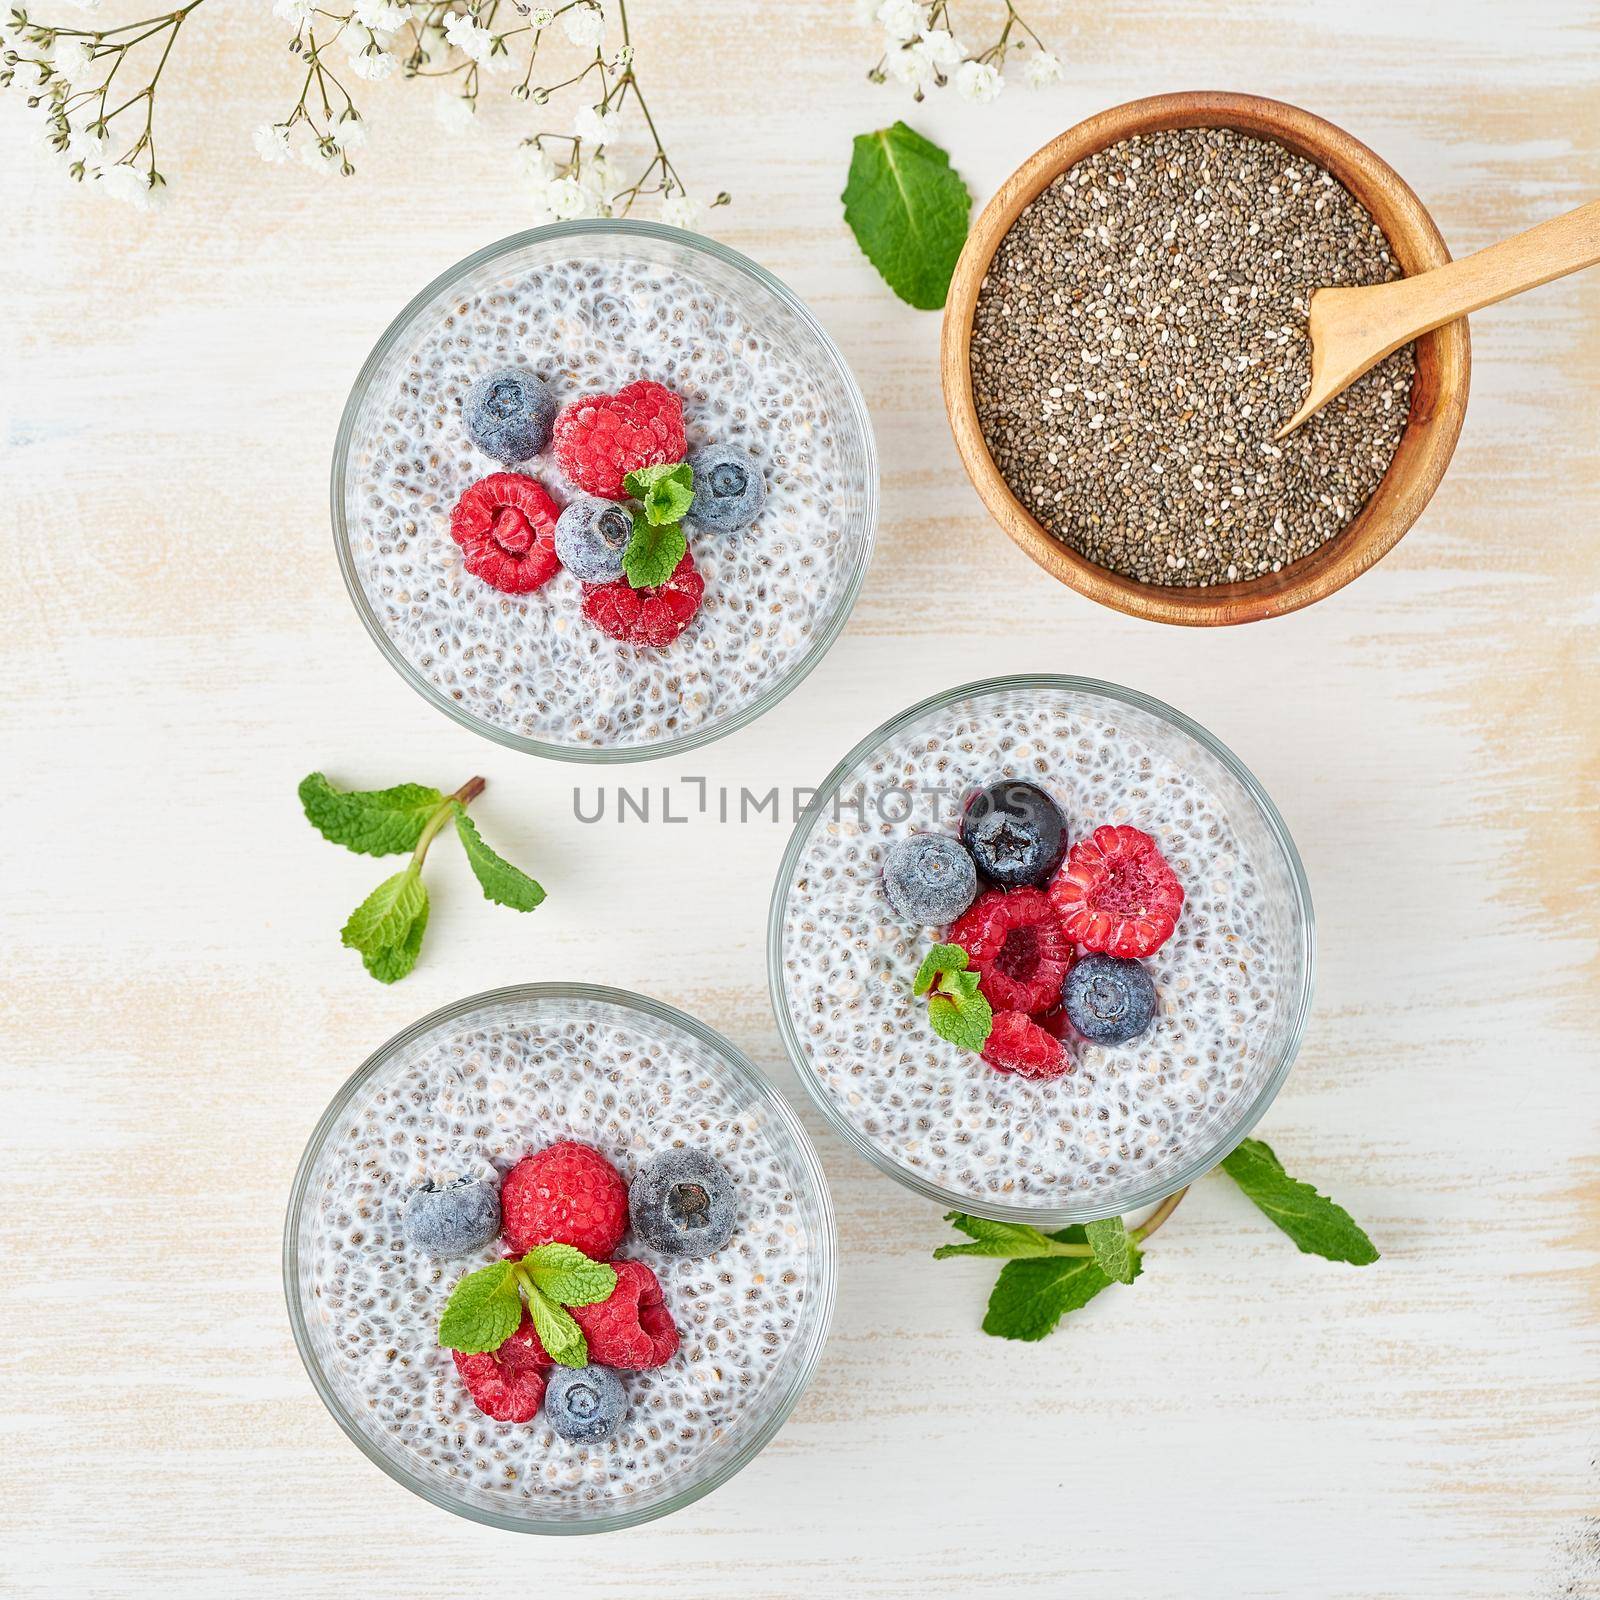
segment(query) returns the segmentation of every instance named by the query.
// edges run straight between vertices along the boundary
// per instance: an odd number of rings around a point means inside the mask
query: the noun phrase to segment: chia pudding
[[[553,753],[632,751],[697,743],[749,720],[808,670],[844,623],[870,554],[876,501],[875,466],[864,406],[840,357],[798,302],[742,258],[637,224],[557,226],[473,260],[426,294],[391,329],[351,402],[336,470],[336,513],[347,576],[371,627],[410,679],[461,719],[501,740]],[[766,498],[754,522],[733,531],[683,522],[703,595],[691,625],[662,650],[625,644],[587,621],[589,588],[565,570],[529,593],[506,593],[477,577],[452,534],[452,508],[501,466],[463,433],[462,402],[476,382],[507,367],[535,375],[561,408],[647,380],[679,399],[689,458],[715,446],[755,462]],[[548,449],[516,467],[560,508],[579,497]]]
[[[1109,686],[1047,677],[969,686],[909,711],[868,740],[824,788],[791,844],[773,913],[774,1003],[803,1079],[835,1122],[886,1170],[946,1203],[995,1215],[1059,1213],[1061,1221],[1119,1213],[1157,1198],[1214,1155],[1263,1107],[1294,1054],[1310,993],[1310,912],[1297,859],[1270,806],[1232,757],[1164,707]],[[895,913],[882,878],[886,856],[912,833],[961,834],[970,796],[1005,779],[1053,798],[1074,843],[1135,829],[1152,839],[1184,890],[1174,929],[1141,965],[1155,985],[1155,1015],[1132,1042],[1105,1046],[1066,1030],[1066,1058],[1046,1081],[1001,1068],[938,1035],[912,985],[937,933]]]
[[[291,1300],[299,1304],[301,1349],[335,1411],[387,1470],[456,1508],[527,1524],[604,1523],[659,1514],[734,1471],[767,1440],[795,1401],[819,1350],[832,1299],[833,1224],[820,1170],[793,1116],[710,1034],[650,1004],[607,993],[528,990],[485,996],[438,1014],[392,1044],[338,1104],[308,1156],[291,1213]],[[495,1421],[477,1407],[441,1338],[441,1312],[463,1274],[500,1263],[513,1233],[508,1189],[505,1234],[449,1260],[418,1251],[405,1223],[408,1198],[431,1180],[474,1171],[501,1185],[530,1152],[558,1141],[582,1141],[629,1181],[661,1152],[689,1148],[713,1159],[733,1185],[732,1236],[712,1253],[686,1256],[652,1248],[635,1226],[617,1252],[653,1272],[678,1336],[673,1358],[649,1370],[621,1371],[627,1408],[615,1432],[598,1442],[571,1443],[551,1426],[548,1403],[528,1421]]]
[[[1223,128],[1187,128],[1133,136],[1077,162],[1031,201],[1001,241],[978,295],[970,341],[974,402],[988,449],[1017,499],[1051,534],[1097,564],[1145,583],[1193,587],[1255,578],[1309,555],[1356,518],[1384,476],[1407,423],[1414,370],[1413,346],[1399,348],[1285,440],[1272,437],[1304,399],[1310,384],[1309,300],[1319,286],[1378,284],[1402,275],[1383,232],[1363,206],[1324,169],[1276,142]]]

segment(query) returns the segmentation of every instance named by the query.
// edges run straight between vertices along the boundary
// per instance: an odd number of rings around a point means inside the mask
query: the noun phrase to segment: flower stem
[[[433,839],[453,816],[457,805],[464,807],[484,791],[487,780],[475,775],[443,800],[428,819],[414,849],[410,864],[413,869],[421,869]]]

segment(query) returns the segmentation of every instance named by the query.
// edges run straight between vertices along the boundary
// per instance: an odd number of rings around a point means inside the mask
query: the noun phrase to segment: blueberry
[[[448,1257],[460,1256],[490,1241],[499,1231],[501,1219],[497,1182],[484,1178],[458,1177],[441,1185],[428,1180],[409,1194],[402,1219],[405,1238],[415,1248],[433,1256]]]
[[[549,1377],[544,1399],[544,1408],[548,1422],[559,1436],[571,1442],[595,1442],[605,1439],[616,1431],[627,1409],[626,1395],[622,1382],[610,1368],[590,1364],[582,1368],[555,1366]]]
[[[1137,961],[1097,953],[1084,956],[1071,968],[1063,985],[1063,1003],[1069,1023],[1085,1038],[1096,1043],[1113,1045],[1127,1042],[1146,1031],[1154,1020],[1157,1007],[1156,989],[1146,969]]]
[[[468,437],[481,451],[507,466],[515,466],[539,454],[549,441],[556,412],[556,401],[547,386],[534,374],[522,368],[502,368],[486,374],[471,385],[462,401],[463,424]]]
[[[644,1164],[630,1186],[629,1209],[632,1226],[644,1242],[664,1254],[681,1257],[706,1255],[720,1249],[733,1234],[736,1218],[736,1196],[733,1182],[714,1160],[694,1148],[665,1150]]]
[[[734,445],[713,445],[690,454],[688,459],[693,475],[693,499],[687,514],[701,527],[713,532],[732,533],[747,527],[760,513],[766,500],[766,487],[760,467],[747,452]]]
[[[977,892],[977,874],[972,858],[957,839],[939,834],[913,834],[890,847],[883,866],[883,889],[896,911],[908,920],[923,926],[944,926],[957,920],[972,904]]]
[[[601,584],[616,582],[623,577],[623,556],[633,534],[633,523],[629,512],[615,502],[592,496],[581,496],[565,506],[558,519],[554,535],[556,552],[563,566],[584,583]]]
[[[1006,780],[977,792],[968,800],[961,824],[961,838],[981,874],[998,888],[1043,887],[1050,879],[1067,851],[1067,826],[1057,803],[1042,788],[1021,780]]]

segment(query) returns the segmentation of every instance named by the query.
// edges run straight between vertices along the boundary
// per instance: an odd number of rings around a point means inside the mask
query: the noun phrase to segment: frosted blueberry
[[[499,1231],[501,1218],[497,1183],[483,1178],[459,1177],[439,1185],[427,1180],[408,1196],[403,1217],[404,1236],[413,1247],[435,1257],[460,1256],[489,1242]]]
[[[590,584],[614,583],[623,577],[623,557],[633,533],[632,517],[626,508],[612,501],[585,495],[575,499],[565,507],[558,518],[555,534],[556,553],[563,566],[582,582]]]
[[[557,407],[551,391],[535,374],[522,368],[501,368],[485,374],[473,383],[462,400],[463,425],[469,438],[480,450],[510,468],[539,454],[549,442]]]
[[[1043,887],[1051,878],[1066,852],[1068,840],[1065,820],[1054,800],[1039,786],[1019,780],[1006,780],[974,793],[967,802],[961,825],[961,840],[971,854],[980,874],[999,888]]]
[[[761,513],[766,497],[766,486],[760,467],[748,453],[735,445],[713,445],[691,453],[688,459],[693,475],[693,499],[687,515],[701,527],[709,531],[731,533],[745,528]]]
[[[733,1234],[736,1218],[736,1195],[733,1183],[717,1162],[697,1149],[686,1148],[663,1151],[645,1164],[633,1180],[628,1197],[631,1224],[644,1242],[664,1254],[675,1256],[702,1256],[721,1249]]]
[[[1101,954],[1088,954],[1072,967],[1063,986],[1063,1004],[1069,1021],[1077,1031],[1092,1042],[1111,1045],[1125,1043],[1146,1031],[1153,1021],[1157,1007],[1156,990],[1147,970],[1138,961]]]
[[[882,874],[885,893],[895,910],[909,921],[924,926],[944,926],[957,920],[972,904],[977,894],[977,874],[972,858],[957,839],[937,834],[913,834],[892,846],[886,856]]]
[[[618,1427],[627,1409],[626,1393],[621,1382],[612,1370],[591,1363],[583,1368],[555,1367],[550,1375],[544,1398],[544,1415],[556,1433],[570,1442],[597,1442],[610,1436]]]

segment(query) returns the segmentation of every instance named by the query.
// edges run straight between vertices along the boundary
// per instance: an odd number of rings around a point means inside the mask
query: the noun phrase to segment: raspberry
[[[558,513],[555,504],[539,482],[523,474],[504,472],[485,477],[466,490],[450,514],[450,534],[463,551],[466,570],[500,590],[512,594],[528,593],[544,584],[561,568],[553,540]]]
[[[610,1263],[617,1273],[617,1285],[605,1302],[569,1308],[587,1339],[590,1360],[604,1366],[627,1370],[644,1370],[665,1364],[678,1350],[679,1333],[666,1306],[659,1283],[651,1270],[640,1262],[621,1260]]]
[[[623,480],[627,474],[647,466],[684,461],[686,448],[681,399],[661,384],[642,379],[626,386],[613,395],[590,396],[569,404],[557,415],[553,432],[554,453],[561,470],[574,485],[588,493],[613,500],[626,498]]]
[[[1006,1010],[995,1013],[990,1034],[982,1049],[983,1059],[998,1070],[1015,1073],[1031,1080],[1049,1080],[1071,1072],[1074,1066],[1059,1040],[1020,1011]]]
[[[1151,837],[1129,825],[1103,826],[1073,845],[1061,870],[1048,891],[1066,935],[1086,949],[1123,958],[1144,958],[1154,953],[1173,932],[1184,901],[1184,890]]]
[[[646,647],[662,647],[674,641],[698,612],[704,592],[704,581],[696,569],[691,555],[687,551],[665,584],[635,590],[626,581],[585,587],[583,603],[584,615],[600,629],[620,641]]]
[[[507,1341],[494,1351],[474,1354],[452,1351],[455,1367],[477,1408],[496,1421],[526,1423],[534,1418],[544,1397],[548,1374],[553,1364],[534,1331],[531,1321],[525,1313],[522,1323]]]
[[[980,973],[980,989],[996,1012],[1013,1011],[1029,1014],[1051,1010],[1060,1004],[1062,984],[1073,961],[1073,952],[1047,895],[1038,889],[1025,888],[1010,891],[988,890],[950,928],[949,940],[967,951],[970,967]]]
[[[603,1262],[620,1245],[628,1226],[628,1187],[616,1170],[594,1147],[574,1141],[561,1141],[521,1160],[506,1176],[500,1193],[504,1241],[514,1253],[521,1255],[539,1245],[554,1242],[572,1245],[593,1259]]]

